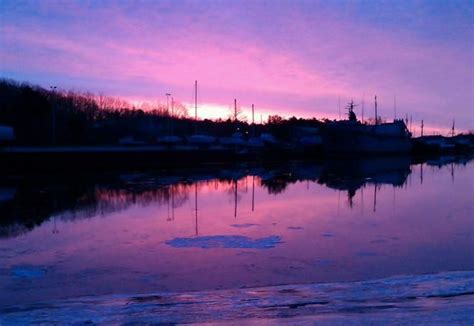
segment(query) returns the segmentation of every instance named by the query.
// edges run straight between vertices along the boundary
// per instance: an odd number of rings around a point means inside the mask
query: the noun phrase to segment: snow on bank
[[[258,324],[263,322],[267,324],[281,323],[294,324],[358,324],[449,324],[470,325],[474,324],[474,271],[468,271],[412,276],[402,276],[376,280],[356,282],[296,285],[287,285],[267,287],[183,293],[158,293],[138,295],[115,295],[75,298],[66,300],[0,308],[0,325],[59,324],[131,324],[136,325],[166,323],[203,323]]]

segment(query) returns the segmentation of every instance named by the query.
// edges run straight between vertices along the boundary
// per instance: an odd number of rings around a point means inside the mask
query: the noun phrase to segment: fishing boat
[[[411,137],[411,133],[409,132],[405,123],[402,119],[396,119],[392,122],[388,123],[379,123],[378,118],[373,125],[363,123],[357,120],[354,110],[355,105],[352,100],[348,105],[348,120],[333,121],[329,121],[321,126],[320,131],[322,139],[322,146],[324,151],[330,153],[346,154],[367,153],[379,154],[386,153],[403,153],[408,152],[412,149]]]

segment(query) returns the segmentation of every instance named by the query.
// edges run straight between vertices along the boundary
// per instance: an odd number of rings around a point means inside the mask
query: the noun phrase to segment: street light
[[[51,114],[51,120],[52,144],[55,145],[56,143],[56,121],[55,97],[55,92],[57,88],[57,86],[50,86],[50,87],[52,94],[51,103],[52,107]]]
[[[171,93],[166,93],[167,101],[167,112],[169,116],[169,98],[171,95]]]

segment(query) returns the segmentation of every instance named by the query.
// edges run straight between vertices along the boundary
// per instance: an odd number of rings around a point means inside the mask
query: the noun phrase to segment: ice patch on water
[[[281,237],[275,235],[263,238],[253,239],[245,236],[235,235],[219,235],[215,236],[205,236],[189,238],[176,238],[172,240],[166,241],[166,244],[176,248],[202,248],[206,249],[211,248],[241,248],[264,249],[274,248],[278,244],[282,243]]]
[[[335,264],[333,260],[324,259],[320,259],[315,261],[315,264],[321,266],[327,266]]]
[[[388,242],[386,241],[388,240],[380,239],[376,239],[369,242],[375,244],[380,244]]]
[[[324,233],[322,233],[321,236],[324,237],[335,237],[335,234],[328,232]]]
[[[373,252],[358,252],[355,254],[359,257],[370,257],[377,256],[377,253]]]
[[[260,224],[247,223],[243,223],[245,224],[233,224],[230,226],[237,228],[247,228],[255,226],[257,226]]]
[[[11,269],[11,272],[12,276],[16,278],[29,279],[41,278],[42,277],[46,274],[46,270],[43,268],[35,266],[16,266]]]

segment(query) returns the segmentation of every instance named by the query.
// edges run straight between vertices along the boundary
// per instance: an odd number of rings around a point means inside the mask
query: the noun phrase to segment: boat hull
[[[322,143],[322,147],[325,152],[353,154],[358,153],[371,153],[378,154],[387,153],[391,154],[404,153],[411,151],[412,147],[412,143],[409,135],[405,133],[404,124],[398,125],[394,123],[382,125],[372,126],[365,125],[358,123],[340,123],[336,122],[328,125],[321,129]]]

